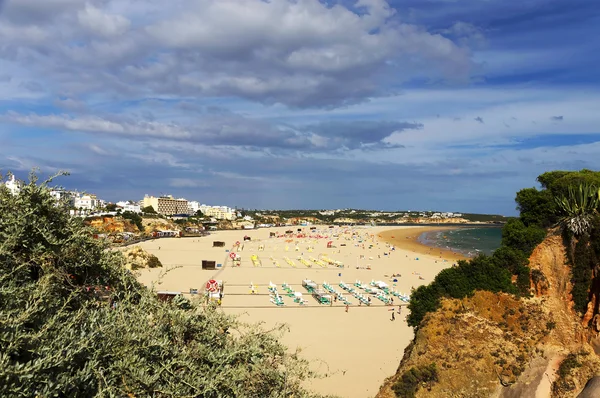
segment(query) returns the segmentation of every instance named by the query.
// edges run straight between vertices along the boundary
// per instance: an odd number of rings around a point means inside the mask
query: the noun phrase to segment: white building
[[[4,184],[9,191],[12,195],[18,195],[20,192],[22,184],[23,183],[17,180],[16,179],[14,175],[10,175],[9,179],[8,179]]]
[[[121,208],[123,212],[127,211],[135,213],[141,213],[141,208],[139,204],[131,201],[120,201],[116,203],[117,206]]]
[[[200,202],[196,201],[188,201],[188,211],[190,215],[194,215],[199,209],[200,211],[201,206]]]
[[[237,216],[237,212],[233,209],[226,206],[209,206],[204,204],[199,207],[199,209],[205,216],[209,217],[213,217],[219,220],[234,220]]]
[[[97,195],[86,194],[75,197],[74,205],[76,209],[80,209],[92,211],[99,207],[99,202],[96,196]]]

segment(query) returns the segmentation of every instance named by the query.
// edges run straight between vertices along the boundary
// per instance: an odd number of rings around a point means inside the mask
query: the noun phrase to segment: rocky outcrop
[[[552,233],[532,252],[529,265],[532,270],[531,286],[534,296],[528,299],[488,292],[477,292],[473,297],[460,300],[444,299],[439,310],[426,316],[413,341],[407,349],[396,374],[388,379],[378,394],[379,398],[395,397],[394,385],[408,379],[404,375],[411,370],[435,363],[437,371],[437,381],[417,389],[415,397],[486,397],[505,398],[529,396],[534,397],[577,397],[589,380],[600,374],[600,338],[595,337],[600,326],[600,317],[595,309],[598,303],[592,302],[588,308],[592,316],[582,322],[579,314],[575,313],[571,296],[571,269],[566,260],[566,252],[561,236]],[[595,394],[597,387],[594,381],[588,389]]]
[[[154,255],[147,252],[138,246],[135,246],[123,252],[126,261],[125,263],[125,267],[130,270],[135,270],[139,269],[152,268],[162,267],[160,260]]]
[[[140,232],[135,224],[131,223],[129,220],[118,217],[93,217],[85,220],[86,224],[91,227],[99,233],[104,234],[122,233],[123,232],[139,233]]]

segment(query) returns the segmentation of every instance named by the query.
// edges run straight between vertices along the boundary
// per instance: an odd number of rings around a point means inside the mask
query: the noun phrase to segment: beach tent
[[[276,233],[274,232],[270,232],[270,237],[275,237],[276,235]]]
[[[213,241],[213,247],[223,247],[225,246],[225,242],[219,241]]]
[[[244,236],[243,240],[246,241],[251,241],[251,238],[248,236]]]
[[[202,269],[205,270],[215,270],[216,268],[216,261],[212,261],[204,260],[202,262]]]

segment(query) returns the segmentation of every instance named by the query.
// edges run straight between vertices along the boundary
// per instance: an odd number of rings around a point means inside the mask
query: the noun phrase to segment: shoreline
[[[427,245],[419,241],[419,237],[426,232],[435,232],[462,229],[459,227],[443,227],[432,226],[428,227],[417,227],[402,229],[394,229],[383,231],[379,234],[380,239],[399,248],[423,255],[438,256],[445,259],[454,261],[461,260],[467,260],[471,258],[458,252]]]

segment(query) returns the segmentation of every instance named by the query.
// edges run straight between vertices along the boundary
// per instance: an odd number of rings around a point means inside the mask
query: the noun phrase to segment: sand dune
[[[439,271],[451,265],[454,260],[451,255],[444,258],[434,254],[419,254],[419,246],[397,247],[392,252],[380,234],[391,227],[335,228],[319,227],[313,234],[321,233],[329,238],[269,238],[270,233],[283,234],[289,227],[238,231],[218,231],[205,238],[169,238],[145,242],[141,246],[158,257],[168,271],[155,269],[141,271],[139,277],[141,282],[158,290],[189,292],[190,288],[201,289],[207,280],[213,278],[223,280],[226,287],[221,309],[228,313],[239,314],[244,321],[262,321],[268,327],[283,323],[289,325],[290,331],[282,339],[291,348],[300,347],[304,355],[327,377],[312,381],[309,386],[317,392],[351,398],[373,397],[384,379],[394,373],[403,354],[404,349],[413,337],[412,329],[405,322],[406,308],[398,315],[399,298],[395,300],[396,321],[391,321],[391,307],[373,297],[371,307],[359,306],[358,300],[348,294],[344,294],[352,304],[346,313],[344,304],[320,305],[301,286],[302,279],[310,279],[321,285],[325,280],[338,291],[343,292],[337,285],[341,281],[351,284],[357,279],[368,284],[372,280],[382,280],[401,293],[409,293],[411,288],[430,282]],[[281,286],[285,282],[295,291],[302,292],[307,303],[303,306],[293,302],[293,298],[285,296]],[[281,295],[286,306],[278,307],[271,303],[267,290],[270,283],[276,284]],[[330,260],[343,262],[344,269],[329,265],[324,267],[315,262],[323,256]],[[200,269],[202,260],[215,261],[223,266],[212,271]],[[229,251],[233,250],[242,257],[241,266],[233,267]],[[396,227],[399,236],[408,230],[416,234],[420,227]],[[245,234],[253,240],[243,242],[243,249],[234,247],[236,241],[242,242]],[[384,236],[405,246],[404,242],[388,232]],[[225,247],[211,247],[214,240],[225,241]],[[258,294],[250,295],[251,282],[258,290]],[[256,254],[260,265],[255,266],[250,258]],[[396,283],[391,281],[391,274],[401,274]],[[334,248],[326,248],[329,240],[334,244]],[[310,233],[309,227],[302,227],[304,233]],[[304,265],[299,256],[311,267]],[[330,237],[335,232],[339,237]]]

